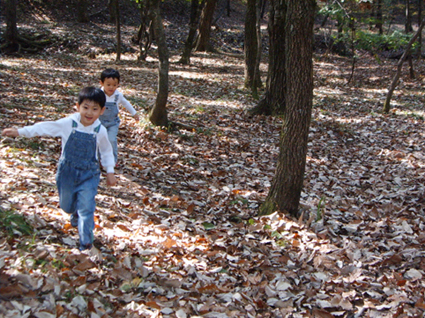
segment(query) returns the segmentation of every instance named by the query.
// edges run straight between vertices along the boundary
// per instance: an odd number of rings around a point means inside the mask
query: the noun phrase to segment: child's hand
[[[138,114],[137,113],[132,117],[137,121],[141,120],[140,119]]]
[[[112,186],[116,185],[116,179],[114,173],[107,173],[106,180],[106,182],[108,186]]]
[[[3,136],[15,137],[19,136],[19,133],[17,128],[7,128],[3,130],[2,133]]]

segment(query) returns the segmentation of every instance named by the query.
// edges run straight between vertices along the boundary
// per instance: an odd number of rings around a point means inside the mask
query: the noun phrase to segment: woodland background
[[[54,180],[56,165],[60,152],[60,141],[51,138],[13,139],[2,137],[0,145],[0,198],[1,202],[0,277],[0,316],[5,317],[411,317],[423,317],[425,309],[424,292],[425,257],[424,210],[425,156],[423,151],[424,129],[424,62],[416,56],[413,60],[415,77],[411,78],[407,62],[393,96],[391,112],[380,111],[406,41],[393,46],[373,41],[375,36],[355,47],[355,70],[352,74],[353,57],[326,44],[326,32],[336,31],[336,21],[331,18],[320,28],[325,14],[318,15],[314,61],[314,104],[300,219],[292,219],[280,213],[258,217],[258,207],[266,196],[274,175],[279,146],[281,117],[251,116],[248,110],[258,102],[244,86],[243,39],[244,3],[231,2],[230,17],[224,12],[213,27],[212,40],[217,53],[193,52],[190,65],[177,64],[187,33],[188,3],[166,0],[161,7],[170,55],[170,89],[167,108],[170,119],[195,127],[170,133],[152,125],[146,118],[138,124],[123,111],[119,139],[121,166],[117,173],[119,184],[111,189],[101,182],[96,213],[95,249],[90,253],[80,253],[77,248],[78,234],[69,224],[69,217],[59,209]],[[158,61],[154,44],[145,61],[138,61],[138,47],[130,40],[137,31],[139,14],[134,2],[121,2],[123,51],[120,62],[115,62],[115,25],[109,22],[105,0],[90,3],[90,23],[81,24],[75,21],[76,3],[68,1],[23,1],[19,3],[19,32],[43,39],[53,39],[50,45],[35,54],[0,55],[0,128],[26,125],[45,120],[55,120],[73,112],[78,90],[85,85],[97,85],[100,72],[107,67],[116,67],[122,75],[121,91],[145,115],[156,98]],[[405,1],[388,1],[384,28],[390,40],[403,39]],[[267,47],[266,14],[264,22],[264,53],[261,68],[264,82],[267,69]]]

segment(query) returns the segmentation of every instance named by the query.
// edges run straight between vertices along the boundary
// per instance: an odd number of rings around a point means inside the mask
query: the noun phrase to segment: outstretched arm
[[[17,128],[7,128],[3,130],[2,133],[3,136],[15,137],[19,136],[19,133]]]

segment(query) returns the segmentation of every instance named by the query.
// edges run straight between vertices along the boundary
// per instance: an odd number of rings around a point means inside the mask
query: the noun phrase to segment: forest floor
[[[81,253],[77,248],[78,232],[70,226],[69,217],[59,208],[55,182],[56,163],[60,153],[60,141],[52,138],[0,138],[0,212],[12,211],[24,216],[34,229],[33,236],[16,231],[12,236],[0,233],[0,317],[307,317],[424,317],[425,233],[425,215],[424,94],[425,66],[423,61],[414,61],[416,79],[410,79],[406,67],[392,99],[392,109],[388,115],[380,111],[398,62],[359,52],[353,79],[347,83],[351,73],[351,59],[326,53],[314,55],[314,103],[305,180],[301,203],[303,216],[296,220],[279,213],[257,217],[258,207],[267,194],[273,178],[279,149],[280,118],[248,116],[247,110],[257,103],[243,86],[243,57],[239,42],[242,25],[234,26],[224,16],[219,24],[226,36],[216,40],[222,50],[237,54],[194,52],[190,67],[177,64],[180,52],[171,50],[170,89],[167,107],[169,119],[191,125],[194,129],[168,133],[149,124],[145,114],[156,98],[158,63],[154,47],[146,61],[139,61],[129,39],[135,33],[135,26],[123,26],[123,41],[130,49],[115,63],[115,54],[104,51],[114,40],[114,27],[107,23],[92,22],[88,25],[41,23],[55,35],[65,34],[68,41],[35,55],[0,56],[0,128],[28,125],[42,120],[55,120],[73,112],[77,94],[82,86],[97,85],[100,72],[107,67],[117,68],[122,75],[121,90],[143,115],[139,124],[123,111],[119,135],[120,167],[116,172],[118,186],[107,188],[103,175],[97,199],[95,249]],[[164,19],[168,38],[179,48],[184,41],[183,32],[172,32],[172,23]],[[96,58],[89,58],[87,54],[95,46]]]

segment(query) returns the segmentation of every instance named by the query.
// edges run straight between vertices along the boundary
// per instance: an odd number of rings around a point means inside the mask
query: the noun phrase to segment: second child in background
[[[118,71],[109,67],[101,73],[100,83],[106,96],[105,112],[99,118],[103,126],[107,129],[108,137],[113,149],[113,153],[115,158],[115,162],[118,163],[118,153],[117,138],[120,121],[119,115],[119,105],[123,105],[136,121],[139,121],[139,116],[137,112],[131,104],[117,88],[118,88],[120,81],[120,75]]]

